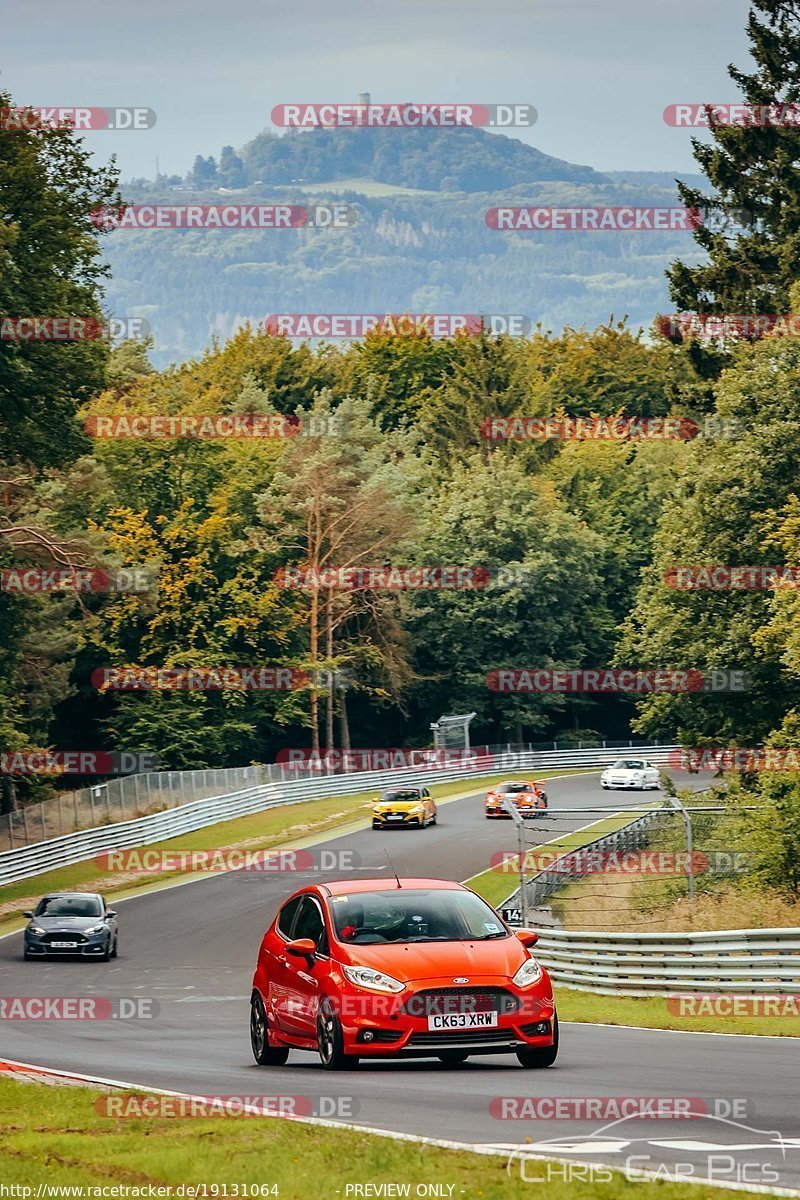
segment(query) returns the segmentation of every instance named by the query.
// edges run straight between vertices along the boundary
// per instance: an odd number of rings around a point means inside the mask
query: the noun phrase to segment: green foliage
[[[0,133],[0,317],[101,317],[99,286],[107,270],[101,261],[98,234],[90,219],[93,210],[113,203],[117,195],[115,170],[95,168],[78,139],[68,130],[35,131],[15,130]],[[103,339],[76,342],[0,341],[0,464],[19,459],[39,467],[68,462],[85,444],[72,418],[79,403],[102,386],[108,350]],[[0,90],[0,109],[12,106],[11,96]]]
[[[676,261],[668,272],[671,296],[681,309],[698,312],[749,313],[782,313],[788,311],[789,290],[800,269],[800,158],[797,127],[791,120],[787,125],[751,124],[711,125],[712,143],[693,141],[694,155],[714,191],[711,199],[701,189],[679,184],[680,195],[686,206],[705,209],[709,218],[694,232],[695,241],[708,255],[708,261],[697,266]],[[753,0],[748,23],[750,51],[757,68],[749,74],[730,66],[730,77],[741,88],[746,104],[753,107],[795,105],[800,101],[800,18],[795,0]]]
[[[740,422],[744,432],[734,440],[697,440],[687,451],[676,495],[667,501],[655,536],[653,557],[619,651],[649,667],[743,670],[750,675],[750,688],[742,694],[653,695],[644,702],[636,728],[651,733],[731,739],[743,745],[758,744],[800,698],[797,675],[783,668],[781,647],[767,636],[767,628],[778,631],[771,617],[774,602],[770,591],[681,591],[667,585],[664,575],[680,565],[773,565],[787,561],[773,537],[779,511],[790,501],[797,483],[796,466],[800,452],[800,424],[797,419],[797,392],[800,379],[800,348],[792,341],[769,339],[751,349],[742,348],[737,363],[722,374],[717,390],[717,415]]]

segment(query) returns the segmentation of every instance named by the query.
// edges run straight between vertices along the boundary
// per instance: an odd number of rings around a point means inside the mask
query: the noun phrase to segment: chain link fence
[[[43,801],[0,815],[0,851],[11,850],[83,830],[130,820],[199,800],[273,783],[360,773],[346,770],[341,766],[307,768],[278,764],[253,764],[237,768],[213,768],[184,771],[161,771],[117,777],[71,792],[61,792]],[[568,752],[577,750],[658,749],[657,743],[597,740],[536,743],[509,743],[476,747],[463,752],[477,758],[514,754]],[[527,762],[520,764],[521,769],[539,769]],[[512,770],[506,757],[502,770]]]

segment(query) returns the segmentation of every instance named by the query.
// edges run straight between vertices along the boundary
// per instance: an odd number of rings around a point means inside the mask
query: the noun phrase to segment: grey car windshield
[[[480,897],[468,892],[439,889],[426,890],[401,888],[377,892],[364,892],[330,897],[329,906],[337,936],[342,941],[349,944],[371,944],[450,941],[484,940],[510,936],[497,915]]]
[[[71,897],[57,896],[43,898],[35,911],[37,916],[56,916],[89,917],[102,915],[102,904],[96,897],[89,896],[85,897],[77,896]]]
[[[630,770],[639,770],[644,769],[645,765],[641,760],[618,760],[614,765],[612,769],[616,769],[621,770],[625,769]]]

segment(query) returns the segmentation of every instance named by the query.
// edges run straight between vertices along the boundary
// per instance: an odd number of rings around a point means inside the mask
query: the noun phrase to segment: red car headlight
[[[542,978],[543,973],[542,969],[538,963],[534,958],[529,958],[522,965],[513,977],[512,982],[518,987],[523,988],[531,986]]]
[[[404,990],[405,984],[382,972],[369,967],[343,965],[342,969],[344,974],[349,981],[357,986],[385,993],[398,993]]]

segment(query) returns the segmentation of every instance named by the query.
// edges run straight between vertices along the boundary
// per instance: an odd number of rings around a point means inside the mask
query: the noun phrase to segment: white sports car
[[[624,789],[637,790],[660,789],[660,778],[658,769],[646,760],[628,758],[616,761],[613,765],[602,772],[601,777],[601,785],[603,789]]]

